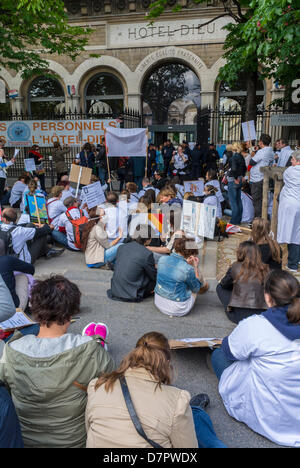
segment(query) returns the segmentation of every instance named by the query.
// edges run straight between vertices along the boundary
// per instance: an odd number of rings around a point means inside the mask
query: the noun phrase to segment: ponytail
[[[296,324],[300,324],[300,285],[296,278],[292,275],[286,271],[280,270],[273,270],[267,277],[265,284],[265,293],[270,296],[275,306],[280,307],[288,306],[287,317],[290,323]]]
[[[293,297],[290,304],[288,308],[287,316],[290,323],[299,324],[300,324],[300,298],[298,297]]]

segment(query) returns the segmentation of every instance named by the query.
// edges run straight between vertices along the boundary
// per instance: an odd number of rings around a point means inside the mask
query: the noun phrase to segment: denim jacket
[[[173,301],[182,302],[187,301],[191,296],[192,292],[197,293],[201,286],[201,282],[196,278],[194,268],[188,264],[184,257],[176,253],[173,253],[169,256],[164,256],[159,259],[157,271],[157,280],[155,289],[155,293],[165,298]]]

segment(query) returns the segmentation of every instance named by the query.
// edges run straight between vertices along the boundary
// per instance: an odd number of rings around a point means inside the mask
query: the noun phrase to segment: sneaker
[[[296,269],[292,269],[288,267],[286,267],[287,271],[291,272],[292,273],[296,273],[299,271]]]
[[[204,410],[205,409],[209,406],[210,402],[209,396],[206,394],[197,394],[199,395],[195,395],[190,401],[190,406],[195,406],[199,407]]]
[[[84,328],[82,332],[82,336],[93,336],[95,335],[95,331],[96,323],[92,322],[93,323],[90,323]]]
[[[46,257],[46,259],[48,259],[59,256],[65,251],[64,247],[63,249],[56,249],[52,248],[47,252]]]
[[[105,343],[109,334],[109,330],[107,325],[103,323],[97,323],[95,327],[94,333],[95,335],[99,335],[103,340],[102,342],[101,340],[101,345],[103,346],[106,351],[108,349],[106,343]]]

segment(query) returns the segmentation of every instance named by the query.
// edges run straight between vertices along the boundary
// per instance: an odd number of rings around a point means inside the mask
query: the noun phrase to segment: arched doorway
[[[196,135],[196,127],[193,122],[193,115],[197,113],[197,110],[200,106],[200,81],[196,74],[185,64],[178,62],[165,62],[152,69],[144,79],[142,86],[142,97],[143,119],[144,125],[148,125],[150,131],[153,135],[152,139],[157,144],[163,143],[167,138],[177,142],[188,141],[195,141]]]
[[[28,91],[28,113],[32,116],[36,116],[51,117],[51,114],[60,114],[65,112],[65,95],[63,87],[58,80],[47,76],[40,76],[32,81]]]
[[[85,86],[84,97],[86,113],[107,114],[105,113],[112,114],[116,116],[120,115],[123,111],[124,105],[124,93],[122,85],[119,79],[115,75],[104,72],[92,76]]]

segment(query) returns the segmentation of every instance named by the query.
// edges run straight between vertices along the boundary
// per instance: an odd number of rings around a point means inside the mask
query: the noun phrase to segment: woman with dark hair
[[[97,207],[96,207],[89,210],[89,216],[91,220],[86,224],[84,226],[82,233],[82,251],[85,252],[85,257],[86,263],[89,268],[101,268],[106,267],[107,264],[114,263],[117,253],[117,251],[121,244],[118,243],[122,240],[122,230],[119,226],[119,237],[109,242],[107,233],[105,227],[105,225],[102,221],[105,215],[104,209],[100,209],[99,215],[97,217]]]
[[[87,167],[93,169],[94,169],[95,163],[95,155],[93,151],[92,152],[92,147],[90,143],[88,142],[83,145],[82,150],[77,156],[77,162],[80,166]]]
[[[260,251],[259,247],[252,241],[247,241],[240,244],[237,251],[237,259],[228,270],[224,277],[217,286],[216,290],[217,294],[225,309],[226,315],[232,322],[237,323],[246,318],[254,314],[259,314],[268,308],[264,299],[263,286],[265,278],[269,271],[269,267],[262,262]]]
[[[86,411],[87,448],[160,448],[194,448],[198,447],[224,448],[225,446],[216,436],[210,418],[200,406],[205,407],[209,402],[208,396],[204,394],[198,395],[191,400],[188,392],[171,386],[172,378],[171,351],[167,338],[159,332],[150,332],[141,337],[138,341],[135,348],[123,359],[118,369],[110,374],[106,374],[90,382],[88,389],[88,399]],[[136,413],[145,435],[141,435],[137,431],[129,413],[122,391],[123,385],[129,392]]]
[[[282,254],[281,249],[279,245],[272,235],[270,229],[270,225],[269,221],[262,218],[255,218],[252,223],[252,239],[255,244],[259,247],[261,254],[263,263],[268,264],[271,269],[282,269]]]
[[[222,347],[214,352],[212,356],[213,367],[220,381],[219,390],[225,406],[229,414],[238,420],[247,424],[250,428],[279,445],[300,447],[299,435],[300,431],[299,404],[300,384],[300,285],[296,278],[287,272],[278,269],[271,271],[266,280],[264,291],[268,310],[259,315],[254,315],[242,321],[228,337],[223,340]]]
[[[86,388],[91,379],[113,370],[114,364],[112,359],[103,347],[107,332],[107,326],[98,327],[102,335],[84,336],[67,333],[72,317],[79,313],[81,293],[76,285],[58,274],[43,281],[37,281],[31,292],[31,310],[34,318],[40,326],[38,335],[29,334],[24,336],[17,331],[5,346],[0,368],[0,378],[10,390],[20,422],[25,447],[66,448],[84,447],[86,442],[85,420]]]
[[[173,252],[169,255],[161,257],[158,262],[157,269],[157,280],[155,290],[155,306],[163,313],[172,316],[183,316],[189,313],[193,307],[198,293],[202,285],[199,275],[198,268],[199,260],[197,257],[198,253],[198,249],[194,239],[187,238],[184,234],[180,234],[175,239],[173,245]]]
[[[45,181],[45,170],[43,164],[44,159],[43,155],[39,152],[39,146],[37,145],[33,145],[30,150],[28,157],[34,159],[34,160],[36,167],[36,171],[34,172],[34,176],[38,177],[38,178],[40,182],[41,188],[43,192],[46,192]]]

